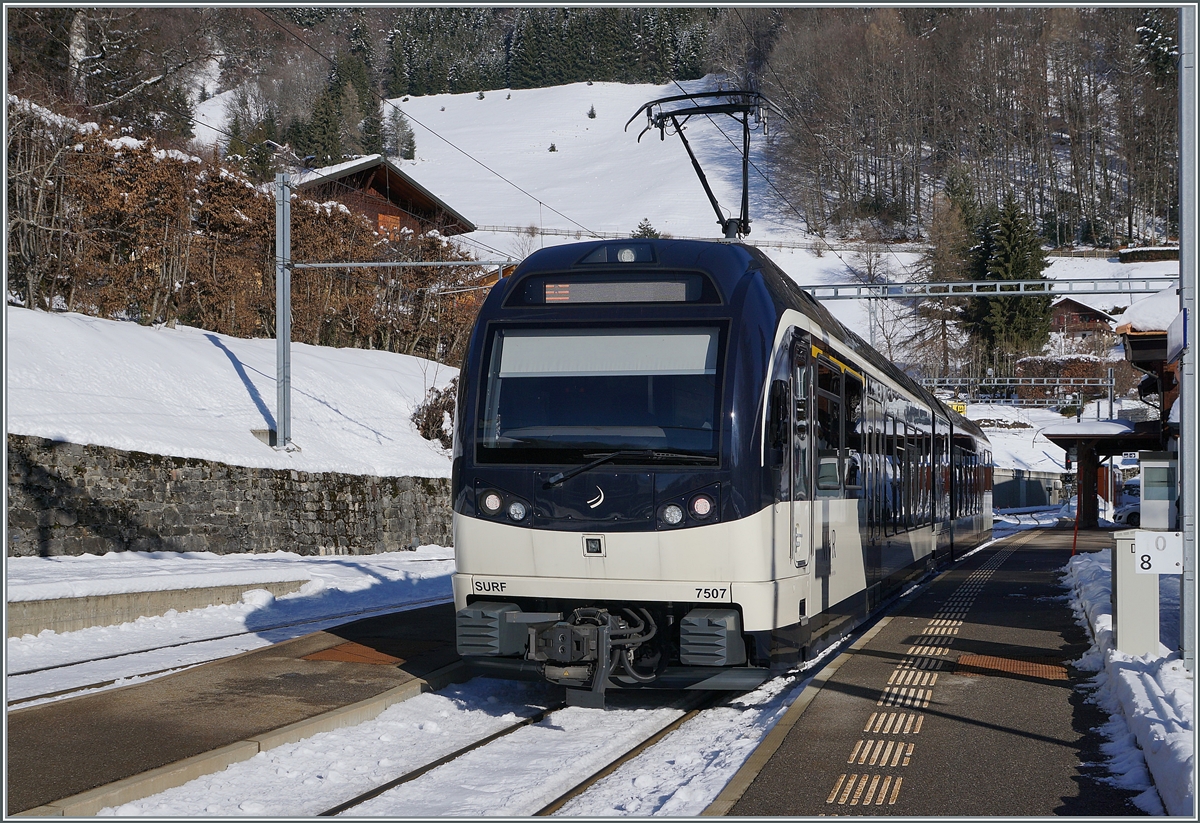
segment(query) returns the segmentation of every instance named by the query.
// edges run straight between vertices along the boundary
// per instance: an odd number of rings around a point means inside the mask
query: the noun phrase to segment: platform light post
[[[290,420],[290,388],[291,384],[290,363],[290,335],[291,319],[290,296],[291,251],[290,246],[290,175],[286,173],[277,173],[276,178],[276,322],[277,378],[276,429],[273,446],[277,449],[288,449],[291,443]]]
[[[1188,327],[1195,316],[1197,276],[1196,237],[1197,205],[1196,196],[1196,7],[1185,5],[1179,9],[1180,56],[1179,61],[1179,105],[1180,279],[1180,307],[1184,314],[1184,344],[1179,371],[1180,434],[1178,460],[1180,483],[1180,522],[1184,545],[1180,600],[1180,653],[1187,670],[1195,674],[1195,625],[1197,604],[1195,583],[1197,494],[1200,484],[1197,471],[1197,450],[1200,446],[1197,422],[1196,350],[1190,346]]]
[[[291,174],[277,172],[275,180],[276,245],[275,250],[277,386],[275,429],[251,431],[274,449],[292,452],[300,451],[300,447],[292,442],[291,427],[291,374],[290,351],[291,309],[291,272],[295,269],[411,268],[422,267],[476,267],[485,268],[496,267],[497,281],[504,276],[505,269],[514,265],[514,260],[492,261],[487,260],[358,262],[294,263],[291,257],[291,201],[292,187]],[[453,295],[490,288],[490,284],[453,289],[438,289],[438,296]]]

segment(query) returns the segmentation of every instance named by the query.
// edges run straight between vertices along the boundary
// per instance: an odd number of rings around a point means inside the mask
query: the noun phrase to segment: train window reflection
[[[863,412],[863,385],[861,380],[848,373],[844,377],[846,419],[845,424],[845,450],[844,455],[845,467],[844,484],[847,489],[860,489],[862,485],[861,473],[862,427],[864,423]],[[860,497],[860,492],[854,492],[849,496]]]
[[[716,457],[719,442],[718,375],[719,328],[692,328],[562,329],[501,329],[493,333],[491,364],[477,426],[479,458],[511,461],[570,460],[585,452],[630,449],[672,451],[685,461],[689,455]]]
[[[822,358],[817,362],[816,377],[816,419],[815,434],[817,457],[817,490],[824,496],[836,496],[841,486],[840,460],[843,432],[841,390],[842,375],[840,370]]]

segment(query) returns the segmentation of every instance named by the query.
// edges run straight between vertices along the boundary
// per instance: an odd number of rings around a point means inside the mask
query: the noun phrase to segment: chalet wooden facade
[[[382,234],[398,236],[408,230],[417,235],[434,229],[446,237],[475,231],[475,225],[457,211],[419,184],[383,155],[373,154],[319,169],[304,170],[298,174],[293,187],[313,200],[339,202],[355,212],[369,216]]]
[[[1068,297],[1060,297],[1051,304],[1051,331],[1066,334],[1076,339],[1085,339],[1098,332],[1112,332],[1116,322],[1112,315]]]

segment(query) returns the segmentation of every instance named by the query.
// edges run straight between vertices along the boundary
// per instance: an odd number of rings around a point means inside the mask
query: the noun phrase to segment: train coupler
[[[544,677],[567,688],[567,705],[604,708],[604,692],[611,676],[619,669],[634,680],[645,683],[655,679],[656,673],[638,673],[631,663],[636,650],[655,635],[656,629],[648,612],[641,608],[641,618],[629,609],[624,610],[629,618],[613,614],[606,609],[588,607],[575,610],[567,620],[530,628],[529,658],[543,662]]]

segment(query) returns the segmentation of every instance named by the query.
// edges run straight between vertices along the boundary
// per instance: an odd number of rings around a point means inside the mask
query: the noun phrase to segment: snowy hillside
[[[242,466],[400,476],[449,477],[450,457],[438,444],[422,439],[409,418],[429,387],[446,385],[458,370],[417,358],[385,352],[292,345],[292,430],[299,452],[278,452],[258,440],[250,430],[273,428],[276,405],[275,340],[243,340],[189,328],[153,328],[73,314],[56,314],[6,307],[7,432],[158,454],[208,459]]]
[[[711,77],[673,85],[581,83],[549,88],[487,91],[482,94],[445,94],[392,100],[408,117],[416,138],[416,160],[399,162],[403,170],[481,228],[458,239],[481,259],[520,259],[539,247],[587,239],[587,232],[629,234],[646,218],[657,230],[678,237],[719,238],[716,217],[677,135],[662,140],[652,131],[637,139],[646,122],[642,116],[625,125],[646,101],[682,92],[716,89],[716,80]],[[751,137],[750,205],[752,232],[746,241],[760,246],[800,284],[845,283],[865,263],[851,236],[822,239],[808,233],[803,217],[777,191],[772,168],[762,159],[767,140],[757,131]],[[740,206],[740,129],[730,117],[691,120],[686,133],[720,204],[730,214]],[[1107,280],[1178,274],[1178,264],[1170,261],[1128,264],[1102,259],[1054,258],[1045,276],[1058,279],[1098,278]],[[908,279],[921,251],[911,244],[885,244],[876,251],[875,271],[898,281]],[[867,307],[859,300],[835,300],[826,305],[836,317],[870,341]],[[226,92],[200,104],[196,119],[223,129]],[[1128,298],[1098,296],[1089,301],[1104,310],[1129,304]],[[198,141],[210,143],[220,135],[211,128],[197,127]],[[524,229],[537,228],[537,235],[488,230],[497,227]]]
[[[448,456],[415,433],[408,417],[429,386],[447,383],[455,369],[388,353],[293,346],[293,435],[302,451],[286,455],[261,444],[249,431],[271,427],[275,408],[275,354],[272,340],[239,340],[192,329],[147,328],[71,315],[49,315],[8,308],[7,424],[10,432],[258,466],[389,474],[448,475]],[[405,171],[481,227],[538,227],[538,235],[482,230],[462,238],[482,258],[521,258],[543,244],[573,242],[577,237],[542,231],[629,233],[644,219],[673,236],[717,237],[717,222],[677,136],[660,143],[653,131],[637,141],[645,119],[624,125],[645,101],[680,92],[679,87],[598,83],[546,88],[398,99],[416,132],[417,160],[402,162]],[[732,119],[692,120],[687,133],[723,206],[734,209],[739,201],[740,169]],[[850,239],[829,238],[835,248],[764,248],[799,283],[845,283],[863,262]],[[750,243],[814,244],[796,213],[752,169]],[[1030,430],[999,430],[995,451],[998,465],[1053,470],[1063,454],[1035,433],[1046,424],[1031,411]],[[1111,279],[1175,273],[1177,262],[1119,264],[1110,260],[1058,259],[1047,272],[1050,277]],[[872,339],[864,301],[835,300],[825,303],[832,313],[866,340]],[[906,279],[919,250],[894,246],[881,250],[889,278]],[[223,129],[225,94],[200,104],[198,119]],[[754,136],[751,158],[762,171],[763,138]],[[214,140],[214,129],[197,128],[199,142]],[[715,87],[708,79],[684,84],[689,90]]]

